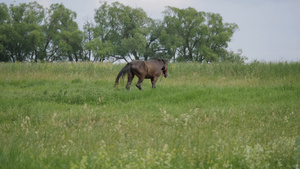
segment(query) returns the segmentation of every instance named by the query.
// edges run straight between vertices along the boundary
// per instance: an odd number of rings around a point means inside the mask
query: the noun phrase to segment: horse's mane
[[[167,61],[165,59],[159,58],[153,58],[150,60],[155,60],[159,62],[163,62],[164,66],[165,65]]]

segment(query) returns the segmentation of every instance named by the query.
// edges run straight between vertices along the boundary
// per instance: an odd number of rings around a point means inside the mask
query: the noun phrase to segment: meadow
[[[255,62],[250,64],[220,63],[211,64],[189,63],[179,63],[169,64],[168,71],[169,77],[158,80],[156,89],[152,89],[150,80],[145,80],[140,91],[135,87],[136,77],[130,91],[125,90],[126,78],[120,82],[118,88],[114,88],[114,80],[124,64],[115,65],[110,63],[0,63],[0,168],[144,168],[292,168],[300,168],[300,63],[263,63]]]

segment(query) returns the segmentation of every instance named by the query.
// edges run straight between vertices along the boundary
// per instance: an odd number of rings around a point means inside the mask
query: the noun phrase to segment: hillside
[[[42,63],[38,64],[16,63],[0,63],[0,141],[0,168],[136,168],[292,168],[299,167],[300,139],[300,115],[300,63],[259,63],[255,62],[250,64],[233,64],[229,63],[217,64],[182,63],[169,64],[168,78],[159,79],[156,89],[152,89],[150,80],[145,80],[143,84],[144,90],[140,91],[132,85],[130,92],[125,90],[126,78],[120,83],[118,88],[113,88],[115,77],[125,64],[115,65],[108,63]],[[135,77],[133,84],[138,81]]]

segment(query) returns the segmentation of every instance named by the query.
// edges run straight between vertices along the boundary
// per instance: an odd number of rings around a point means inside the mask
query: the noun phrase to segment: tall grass
[[[0,63],[0,168],[295,168],[299,167],[299,147],[300,93],[300,63],[259,63],[249,64],[209,64],[183,63],[169,64],[169,78],[158,81],[156,89],[152,90],[150,80],[145,80],[142,86],[144,90],[140,91],[133,85],[130,92],[125,90],[126,79],[120,83],[118,88],[113,88],[115,77],[124,65],[115,65],[108,63],[59,63],[27,64],[23,63],[9,64]]]

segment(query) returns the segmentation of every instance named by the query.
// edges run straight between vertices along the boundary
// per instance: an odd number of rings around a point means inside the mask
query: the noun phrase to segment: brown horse
[[[141,85],[145,78],[147,79],[151,79],[152,84],[152,88],[155,88],[158,78],[161,74],[161,70],[163,73],[165,78],[167,78],[168,74],[167,73],[167,64],[168,60],[162,59],[151,59],[153,60],[145,61],[133,61],[127,64],[119,73],[115,81],[115,86],[119,85],[118,84],[119,79],[121,76],[125,76],[127,73],[128,79],[128,81],[126,87],[127,90],[130,90],[130,86],[135,75],[139,78],[138,83],[137,81],[136,87],[140,90],[142,90]]]

